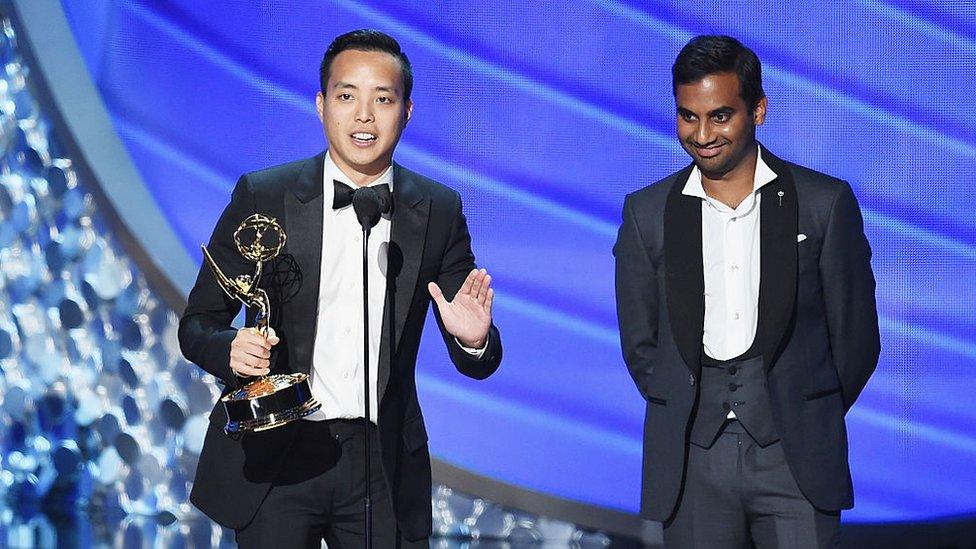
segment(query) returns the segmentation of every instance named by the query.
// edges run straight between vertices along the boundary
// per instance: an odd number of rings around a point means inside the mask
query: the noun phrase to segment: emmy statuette
[[[301,373],[286,374],[272,374],[261,377],[220,398],[228,419],[224,429],[226,433],[231,434],[272,429],[314,413],[322,406],[312,395],[307,374]],[[212,271],[219,285],[228,296],[243,303],[245,307],[256,309],[256,326],[251,328],[264,337],[268,337],[271,308],[271,303],[266,291],[259,287],[264,263],[278,257],[286,241],[286,235],[276,219],[255,213],[242,221],[232,237],[240,254],[246,259],[255,263],[254,274],[242,274],[232,278],[226,276],[216,263],[205,246],[201,245],[205,261]]]

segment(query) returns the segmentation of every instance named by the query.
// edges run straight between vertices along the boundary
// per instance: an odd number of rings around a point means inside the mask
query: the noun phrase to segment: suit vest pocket
[[[832,395],[840,392],[841,388],[839,386],[834,388],[826,390],[819,391],[805,395],[805,399],[808,401],[817,399]]]

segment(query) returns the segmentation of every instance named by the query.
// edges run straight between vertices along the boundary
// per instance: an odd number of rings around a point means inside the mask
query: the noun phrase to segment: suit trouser
[[[729,421],[715,442],[708,449],[689,443],[686,477],[675,515],[664,526],[664,541],[667,549],[702,548],[814,548],[835,547],[839,545],[840,511],[826,512],[815,509],[800,491],[786,462],[780,441],[761,448],[737,421]]]
[[[320,548],[323,538],[331,549],[359,549],[365,546],[364,521],[365,469],[364,464],[365,440],[363,419],[357,420],[301,421],[298,437],[272,487],[253,520],[236,534],[238,545],[243,548]],[[410,542],[402,539],[398,531],[390,494],[383,474],[376,427],[371,424],[371,494],[373,546],[377,548],[428,548],[428,540]]]

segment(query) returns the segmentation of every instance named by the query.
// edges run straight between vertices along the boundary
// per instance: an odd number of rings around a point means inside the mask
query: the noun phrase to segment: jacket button
[[[723,410],[727,411],[731,409],[729,402],[723,402],[722,405]]]
[[[735,383],[729,383],[728,387],[730,391],[735,392],[739,386]]]
[[[736,375],[736,374],[738,370],[737,366],[733,365],[728,367],[728,373],[731,375]]]

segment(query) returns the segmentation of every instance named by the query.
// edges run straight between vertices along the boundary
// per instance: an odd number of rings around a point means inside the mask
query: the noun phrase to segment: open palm
[[[463,346],[478,349],[485,345],[492,317],[491,313],[494,290],[490,288],[491,278],[484,269],[474,269],[468,275],[452,301],[447,301],[438,285],[434,282],[428,283],[428,289],[437,307],[446,330],[457,339]]]

